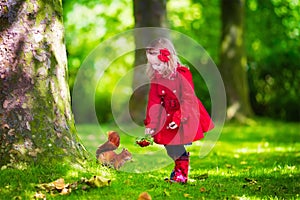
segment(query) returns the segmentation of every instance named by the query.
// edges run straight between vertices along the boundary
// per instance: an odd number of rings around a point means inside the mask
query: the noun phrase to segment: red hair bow
[[[168,56],[170,55],[170,53],[168,49],[164,48],[165,49],[160,49],[160,54],[158,55],[158,59],[162,61],[163,62],[168,62],[170,60]]]

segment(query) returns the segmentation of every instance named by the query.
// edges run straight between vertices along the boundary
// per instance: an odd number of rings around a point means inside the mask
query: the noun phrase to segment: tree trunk
[[[67,81],[67,62],[66,51],[64,41],[64,30],[62,18],[62,6],[60,0],[48,1],[26,1],[16,0],[14,1],[4,1],[0,2],[0,91],[0,116],[1,120],[0,135],[1,142],[0,157],[0,166],[17,166],[21,163],[47,163],[56,161],[61,162],[66,160],[73,161],[81,161],[85,154],[83,147],[78,140],[70,105],[70,96]]]
[[[135,64],[134,62],[135,69],[134,73],[133,84],[134,92],[130,101],[130,113],[132,118],[135,122],[139,124],[143,124],[143,120],[145,116],[145,111],[147,99],[148,86],[145,83],[147,79],[146,74],[146,67],[138,67],[147,63],[144,47],[153,40],[162,35],[167,37],[166,31],[158,30],[150,28],[151,27],[166,27],[166,0],[149,0],[145,1],[141,0],[134,0],[133,7],[134,5],[134,10],[135,28],[150,27],[148,29],[144,29],[141,31],[137,31],[135,35],[135,42],[136,46],[135,55]]]
[[[252,110],[250,104],[247,78],[246,74],[247,60],[244,45],[244,14],[245,0],[221,0],[221,9],[222,31],[221,41],[220,64],[220,69],[224,82],[227,95],[228,102],[228,106],[227,115],[228,119],[235,118],[241,121],[243,121],[248,117],[252,115]]]

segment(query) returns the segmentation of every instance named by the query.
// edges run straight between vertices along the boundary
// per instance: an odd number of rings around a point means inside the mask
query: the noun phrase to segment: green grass
[[[137,199],[140,193],[145,191],[149,193],[154,200],[159,199],[300,199],[300,146],[299,135],[300,125],[295,123],[287,123],[263,119],[257,119],[255,124],[250,126],[233,123],[226,124],[217,143],[211,152],[203,158],[198,157],[204,141],[195,143],[187,148],[191,155],[189,181],[186,185],[178,184],[171,184],[163,181],[164,177],[168,177],[173,167],[173,162],[167,157],[163,148],[159,145],[143,148],[134,145],[134,138],[143,133],[143,128],[136,128],[129,135],[121,131],[121,144],[120,149],[127,148],[133,155],[133,161],[126,163],[120,171],[105,168],[94,162],[89,162],[85,168],[75,168],[63,163],[58,166],[34,166],[23,170],[5,169],[0,171],[0,199],[31,199],[36,192],[35,185],[39,183],[47,183],[62,177],[67,182],[73,182],[83,177],[89,178],[94,175],[101,175],[112,179],[111,186],[84,190],[79,189],[66,196],[52,196],[48,194],[46,199]],[[94,154],[98,145],[105,141],[105,131],[110,130],[119,130],[112,125],[105,125],[100,128],[93,125],[80,125],[78,129],[81,139],[88,150]]]

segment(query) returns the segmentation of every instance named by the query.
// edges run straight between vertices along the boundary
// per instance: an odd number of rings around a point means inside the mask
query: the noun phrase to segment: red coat
[[[212,121],[209,115],[199,99],[196,96],[194,92],[194,87],[192,79],[192,75],[188,68],[179,66],[177,69],[177,73],[173,78],[169,79],[160,77],[156,77],[151,80],[146,114],[146,118],[144,121],[146,127],[149,128],[156,129],[153,135],[155,143],[166,145],[172,145],[187,144],[200,139],[204,138],[204,132],[211,130],[214,126]],[[169,129],[168,124],[173,121],[181,124],[177,129]]]

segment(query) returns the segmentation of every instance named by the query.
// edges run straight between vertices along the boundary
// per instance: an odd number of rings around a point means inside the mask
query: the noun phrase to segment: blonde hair
[[[171,75],[172,74],[176,72],[176,69],[178,65],[178,63],[181,64],[174,47],[170,40],[166,38],[159,38],[155,40],[154,40],[149,44],[147,48],[149,49],[153,48],[154,49],[162,49],[166,48],[169,50],[170,54],[169,58],[171,59],[168,62],[164,63],[163,62],[164,68],[161,73],[162,73],[162,77],[167,78],[169,78]],[[149,63],[148,62],[146,72],[149,78],[152,79],[154,76],[155,70],[153,69]]]

